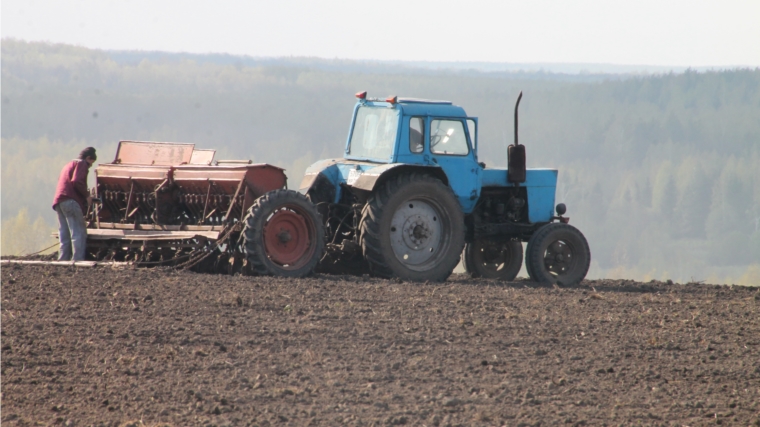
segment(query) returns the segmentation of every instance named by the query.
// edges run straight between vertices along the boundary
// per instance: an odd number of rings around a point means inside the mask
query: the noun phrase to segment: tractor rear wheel
[[[360,228],[360,240],[364,257],[374,274],[386,277],[398,277],[402,279],[416,281],[445,281],[459,262],[464,244],[464,217],[460,206],[451,189],[436,178],[422,174],[404,174],[391,178],[372,194],[363,210]]]
[[[561,223],[552,223],[539,228],[531,238],[527,247],[526,264],[530,276],[533,281],[545,284],[576,285],[584,279],[590,267],[590,249],[587,241],[581,232],[573,226]]]
[[[295,191],[278,189],[267,193],[255,200],[246,217],[243,233],[245,254],[253,269],[257,274],[291,277],[304,277],[312,272],[324,253],[324,228],[319,214],[309,200],[303,195]]]
[[[474,278],[482,277],[498,279],[508,281],[513,281],[517,276],[522,265],[523,257],[523,250],[521,242],[515,240],[501,241],[497,241],[485,239],[478,239],[473,242],[466,245],[464,252],[464,262],[465,270]]]

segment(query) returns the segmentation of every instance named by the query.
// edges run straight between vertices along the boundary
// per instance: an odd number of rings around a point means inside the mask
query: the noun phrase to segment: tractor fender
[[[358,162],[342,159],[329,159],[315,163],[307,169],[298,189],[302,194],[309,195],[313,202],[326,202],[337,203],[341,196],[341,187],[344,185],[353,189],[371,192],[380,184],[386,180],[401,173],[410,173],[415,172],[428,174],[441,180],[446,185],[450,184],[448,178],[440,166],[414,165],[399,163],[379,165],[367,162]]]
[[[321,175],[334,182],[337,181],[337,176],[338,172],[336,166],[341,159],[325,159],[317,162],[308,167],[300,184],[299,190],[303,195],[309,190]]]
[[[420,172],[428,174],[439,179],[446,185],[448,185],[448,179],[445,173],[440,166],[413,165],[398,163],[379,166],[348,177],[346,184],[354,188],[371,192],[381,183],[389,178],[402,173]]]
[[[299,192],[310,197],[313,202],[325,202],[336,203],[340,196],[340,173],[337,165],[340,159],[326,159],[318,162],[312,165],[306,170],[303,178],[299,186]]]
[[[303,194],[307,193],[319,176],[321,174],[318,172],[311,172],[313,173],[308,173],[304,175],[300,184],[299,188],[299,192]]]

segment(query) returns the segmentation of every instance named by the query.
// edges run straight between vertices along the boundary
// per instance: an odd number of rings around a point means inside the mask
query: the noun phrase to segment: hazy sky
[[[157,0],[2,0],[2,36],[26,40],[59,42],[104,49],[180,51],[197,53],[222,52],[255,56],[312,56],[328,58],[445,61],[588,63],[682,66],[760,66],[760,0],[524,0],[520,1],[496,0],[382,0],[378,1],[298,0],[237,1]]]

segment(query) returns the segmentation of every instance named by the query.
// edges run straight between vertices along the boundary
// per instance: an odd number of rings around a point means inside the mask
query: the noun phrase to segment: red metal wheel
[[[293,190],[278,189],[269,192],[256,199],[245,219],[244,238],[244,251],[253,271],[259,274],[289,277],[303,277],[311,273],[322,257],[324,250],[325,231],[319,213],[307,197]]]
[[[301,263],[308,261],[309,257],[304,255],[315,248],[311,245],[309,228],[303,216],[287,207],[283,207],[272,215],[263,227],[264,246],[266,253],[270,260],[280,265],[298,268],[294,263],[301,261]]]

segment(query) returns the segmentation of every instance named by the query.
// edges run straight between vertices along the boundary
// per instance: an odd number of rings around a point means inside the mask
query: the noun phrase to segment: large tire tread
[[[311,274],[323,255],[325,246],[325,232],[321,217],[314,206],[307,197],[293,190],[278,189],[268,192],[255,200],[244,220],[245,224],[243,232],[246,256],[254,272],[261,275],[268,275],[299,278]],[[312,253],[308,254],[309,259],[300,267],[292,269],[281,266],[271,261],[267,255],[265,247],[263,229],[269,216],[282,206],[297,206],[300,215],[305,216],[307,225],[312,228],[313,240],[310,245],[314,245]]]
[[[458,257],[464,246],[464,218],[453,191],[439,180],[429,175],[417,173],[403,174],[391,178],[386,182],[372,195],[363,209],[360,227],[360,239],[364,256],[373,274],[382,277],[400,277],[404,279],[419,281],[425,280],[436,281],[445,281],[451,274],[459,261]],[[457,208],[450,212],[446,212],[452,217],[451,221],[462,225],[453,227],[460,231],[453,231],[452,241],[453,249],[457,254],[457,260],[451,265],[443,265],[428,272],[404,275],[393,269],[388,258],[395,255],[383,250],[382,235],[380,222],[388,215],[393,215],[393,212],[389,211],[389,204],[394,196],[400,191],[408,186],[417,183],[426,183],[438,187],[444,197],[449,197]]]
[[[577,285],[584,279],[590,267],[591,254],[587,240],[577,228],[563,223],[550,223],[537,230],[529,241],[526,252],[526,266],[531,279],[536,282],[544,284]],[[562,276],[554,276],[545,267],[544,253],[548,244],[558,240],[569,241],[574,248],[573,254],[577,258],[570,272]]]
[[[533,269],[533,264],[530,255],[531,249],[535,244],[535,237],[539,234],[535,231],[528,241],[526,246],[525,255],[525,259],[524,259],[526,270],[530,279],[535,282],[539,281],[538,277]]]
[[[473,278],[487,278],[508,281],[514,281],[519,272],[523,262],[523,252],[522,245],[519,241],[511,240],[503,243],[510,248],[509,252],[510,258],[506,261],[503,269],[497,272],[485,268],[476,262],[477,254],[474,253],[478,248],[480,242],[475,241],[466,245],[464,252],[464,266],[466,271]]]

